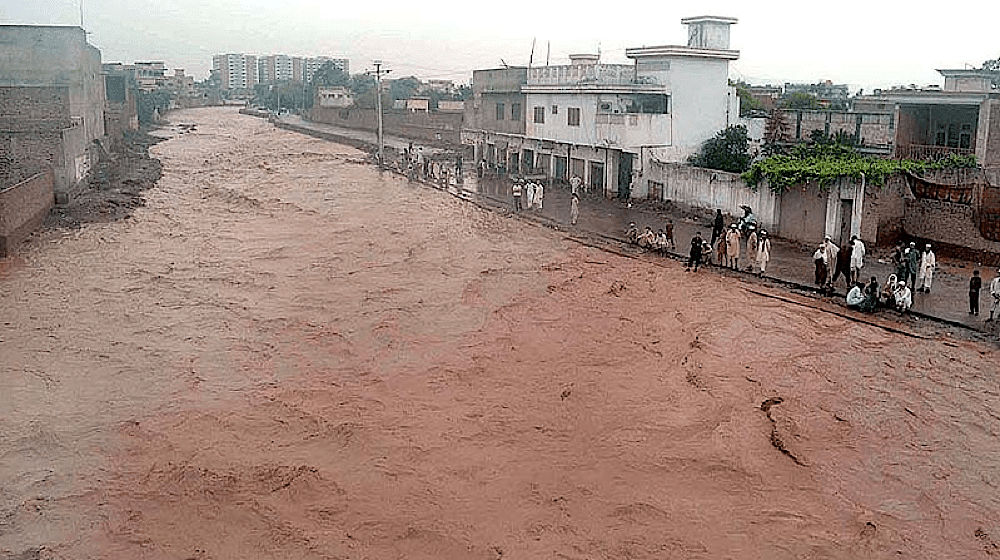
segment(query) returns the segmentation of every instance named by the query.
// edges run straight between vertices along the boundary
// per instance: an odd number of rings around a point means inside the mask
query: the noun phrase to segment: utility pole
[[[381,74],[388,74],[391,70],[381,70],[382,60],[376,60],[372,62],[375,66],[376,86],[377,130],[378,144],[378,153],[377,160],[380,168],[384,166],[384,150],[383,127],[383,120],[381,96]],[[367,73],[372,75],[372,72]]]

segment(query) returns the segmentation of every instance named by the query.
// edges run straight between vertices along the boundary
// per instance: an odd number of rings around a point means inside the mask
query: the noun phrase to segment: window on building
[[[555,115],[556,114],[558,114],[559,110],[558,105],[552,105],[551,109],[551,113]]]
[[[511,103],[511,120],[515,121],[519,121],[521,118],[521,103]]]
[[[580,108],[569,107],[567,111],[567,124],[570,126],[580,126]]]
[[[534,108],[534,115],[533,122],[537,124],[544,124],[545,120],[544,119],[545,112],[544,107],[540,106]]]
[[[496,103],[496,120],[500,121],[504,120],[504,114],[505,108],[504,103]]]

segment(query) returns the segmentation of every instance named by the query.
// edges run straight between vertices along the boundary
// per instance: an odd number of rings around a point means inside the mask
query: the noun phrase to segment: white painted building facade
[[[705,16],[681,20],[688,27],[689,45],[627,48],[625,55],[634,60],[633,64],[601,64],[596,55],[572,55],[570,65],[529,68],[521,92],[526,96],[522,116],[526,124],[523,138],[509,137],[503,159],[509,170],[542,174],[562,180],[578,175],[585,184],[610,196],[645,197],[651,195],[649,179],[643,175],[651,162],[683,162],[700,148],[701,144],[729,125],[739,123],[739,99],[728,81],[729,62],[738,58],[739,52],[729,49],[729,28],[737,19]]]

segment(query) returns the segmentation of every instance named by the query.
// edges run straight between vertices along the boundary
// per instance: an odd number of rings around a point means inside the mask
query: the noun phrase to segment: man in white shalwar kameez
[[[766,269],[770,256],[771,243],[766,230],[762,230],[758,241],[757,250],[757,263],[759,267],[759,273],[762,277],[766,273]]]
[[[833,284],[833,280],[837,266],[837,262],[839,250],[838,246],[834,244],[830,236],[825,236],[824,251],[827,268],[826,286],[832,290]]]
[[[926,244],[925,249],[921,256],[921,258],[916,285],[916,291],[921,291],[926,293],[930,292],[934,271],[936,267],[936,257],[931,248],[931,244]]]
[[[860,281],[860,272],[864,265],[864,259],[866,252],[865,244],[856,236],[852,236],[852,248],[850,260],[850,272],[851,274],[850,281],[855,283]]]

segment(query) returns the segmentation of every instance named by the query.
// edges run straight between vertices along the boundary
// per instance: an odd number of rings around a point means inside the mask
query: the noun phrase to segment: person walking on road
[[[525,203],[525,208],[530,210],[533,206],[535,194],[535,184],[531,181],[527,181],[524,187]]]
[[[922,253],[917,280],[917,286],[916,290],[926,293],[930,293],[934,272],[936,268],[936,257],[931,248],[931,244],[926,244],[924,252]]]
[[[512,190],[514,211],[519,213],[522,209],[522,186],[519,180],[513,181]]]
[[[980,291],[982,287],[982,281],[979,270],[974,270],[969,283],[969,314],[976,316],[979,314],[979,309]]]
[[[768,234],[766,230],[762,230],[758,242],[756,252],[756,258],[759,269],[759,276],[765,276],[767,265],[770,258],[771,244]]]
[[[704,242],[699,231],[697,232],[692,240],[689,255],[689,259],[685,270],[689,271],[693,269],[696,273],[700,263],[703,249],[703,244]]]
[[[534,194],[533,205],[538,211],[542,210],[544,191],[544,187],[542,183],[534,183]]]
[[[991,307],[990,316],[987,320],[989,322],[993,321],[996,312],[1000,306],[1000,270],[998,270],[998,275],[990,282],[990,293],[994,300]]]
[[[579,198],[578,194],[574,192],[571,196],[571,224],[576,226],[579,216]]]
[[[580,177],[575,175],[570,178],[571,194],[575,195],[579,195],[579,191],[582,181]]]

